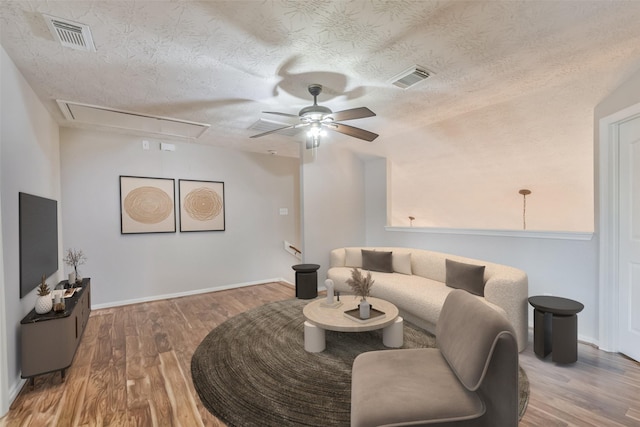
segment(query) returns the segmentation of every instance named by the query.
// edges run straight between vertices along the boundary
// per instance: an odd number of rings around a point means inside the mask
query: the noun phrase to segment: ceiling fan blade
[[[369,131],[362,129],[339,123],[334,123],[325,125],[328,129],[347,135],[353,137],[361,139],[370,142],[376,139],[379,135]]]
[[[357,108],[335,112],[331,115],[335,121],[341,121],[357,119],[371,117],[377,115],[367,107],[361,107]]]
[[[285,113],[277,112],[263,111],[263,113],[270,114],[279,115],[281,116],[298,118],[300,117],[297,115]]]
[[[279,128],[268,131],[258,134],[250,136],[250,138],[256,138],[279,132],[284,130],[293,129],[309,126],[309,124],[295,124],[297,125],[293,125]]]

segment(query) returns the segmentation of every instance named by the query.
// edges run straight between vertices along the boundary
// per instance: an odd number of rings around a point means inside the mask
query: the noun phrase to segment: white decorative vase
[[[371,309],[370,303],[363,298],[360,303],[359,306],[359,310],[360,318],[363,319],[368,319],[370,316],[370,307]]]
[[[42,296],[38,296],[36,300],[35,306],[35,310],[37,314],[45,314],[51,311],[53,306],[53,302],[50,294],[48,295]]]
[[[74,285],[76,282],[76,271],[69,273],[68,278],[68,282],[70,286],[74,286]]]

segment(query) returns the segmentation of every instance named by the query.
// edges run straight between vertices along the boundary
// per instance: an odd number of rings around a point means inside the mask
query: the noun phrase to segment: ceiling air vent
[[[391,82],[392,84],[403,89],[406,89],[430,77],[431,74],[426,68],[416,65],[391,78]]]
[[[211,125],[165,117],[155,116],[97,106],[66,101],[56,100],[65,118],[71,122],[96,125],[103,127],[108,127],[161,135],[185,138],[199,138]]]
[[[87,25],[43,14],[43,16],[55,40],[59,41],[63,46],[79,50],[92,51],[96,51],[90,29]]]
[[[291,126],[291,124],[262,119],[260,119],[257,121],[248,128],[249,129],[259,132],[266,132],[280,128]],[[301,128],[293,128],[278,132],[279,135],[283,135],[292,137],[296,135],[301,132]]]

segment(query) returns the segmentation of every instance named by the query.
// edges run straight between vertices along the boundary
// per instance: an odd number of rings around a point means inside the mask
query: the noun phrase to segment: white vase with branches
[[[69,284],[72,285],[77,282],[81,282],[82,280],[78,270],[78,266],[84,264],[87,259],[82,250],[76,250],[72,248],[68,248],[63,260],[66,264],[72,267],[74,271],[69,274]]]
[[[367,320],[370,316],[370,311],[371,305],[366,299],[370,294],[371,289],[374,283],[374,282],[369,271],[365,277],[360,270],[354,267],[351,272],[351,278],[346,281],[355,295],[360,297],[361,299],[359,306],[360,312],[360,317]]]

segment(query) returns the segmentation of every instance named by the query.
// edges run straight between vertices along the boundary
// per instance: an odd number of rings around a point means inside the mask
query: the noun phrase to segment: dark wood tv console
[[[63,381],[66,369],[71,365],[91,311],[91,301],[90,278],[83,278],[80,290],[76,291],[73,296],[65,299],[65,311],[57,313],[53,311],[40,315],[33,310],[21,320],[21,378],[30,378],[32,385],[35,376],[60,370]],[[68,281],[63,281],[55,288],[62,288]]]

